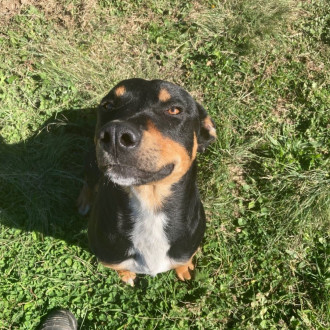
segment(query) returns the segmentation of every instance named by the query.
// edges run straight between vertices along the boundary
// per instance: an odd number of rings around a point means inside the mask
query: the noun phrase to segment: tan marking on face
[[[115,95],[118,97],[120,97],[124,95],[126,91],[125,85],[124,87],[123,85],[118,87],[115,89]]]
[[[192,164],[193,158],[189,156],[188,152],[184,146],[177,142],[165,136],[155,127],[153,123],[149,122],[148,125],[148,129],[144,132],[141,143],[142,149],[146,152],[151,151],[156,160],[154,171],[158,171],[163,167],[169,164],[174,164],[174,168],[171,174],[165,178],[159,181],[159,183],[166,184],[164,183],[171,184],[177,182],[188,170]]]
[[[217,135],[216,130],[214,126],[210,117],[208,116],[203,120],[203,124],[204,128],[208,130],[210,135],[214,137],[215,138],[217,138]]]
[[[171,96],[169,92],[165,89],[163,87],[160,91],[158,96],[160,101],[162,102],[166,102],[166,101],[170,100]]]
[[[196,158],[198,145],[196,134],[194,132],[194,140],[191,158],[186,149],[180,144],[167,137],[163,136],[159,130],[149,121],[148,130],[144,132],[141,143],[143,154],[152,154],[155,160],[154,164],[148,164],[149,165],[155,165],[151,168],[146,168],[147,164],[143,167],[150,171],[158,171],[163,167],[169,164],[174,164],[174,169],[170,175],[156,182],[152,182],[147,184],[134,187],[135,193],[137,193],[144,202],[153,210],[161,208],[162,205],[165,199],[171,195],[171,186],[175,183],[188,171],[194,160]]]

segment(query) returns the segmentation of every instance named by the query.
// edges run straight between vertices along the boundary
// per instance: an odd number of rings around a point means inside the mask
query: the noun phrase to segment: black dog
[[[212,121],[202,106],[197,103],[185,90],[171,83],[159,80],[148,81],[141,79],[129,79],[121,82],[104,97],[99,108],[95,137],[95,149],[92,153],[86,169],[86,182],[78,200],[80,212],[87,213],[92,200],[94,200],[88,231],[89,240],[92,251],[105,266],[117,270],[123,281],[132,285],[137,273],[154,275],[174,268],[179,278],[183,280],[191,278],[189,270],[193,269],[192,259],[203,237],[205,229],[205,217],[196,182],[196,154],[205,150],[208,144],[216,138],[216,132]]]

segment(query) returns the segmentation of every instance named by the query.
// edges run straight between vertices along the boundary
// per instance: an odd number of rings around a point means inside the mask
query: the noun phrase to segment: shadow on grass
[[[15,144],[7,144],[0,139],[0,221],[4,226],[27,232],[33,232],[35,237],[41,241],[47,235],[85,248],[88,246],[86,233],[87,219],[82,217],[78,213],[75,205],[78,194],[82,184],[84,158],[88,149],[91,145],[96,116],[96,109],[83,109],[67,110],[57,113],[47,120],[33,136],[22,142]]]

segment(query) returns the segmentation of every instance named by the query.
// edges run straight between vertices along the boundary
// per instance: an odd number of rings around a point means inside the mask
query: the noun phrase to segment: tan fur
[[[171,96],[169,92],[165,89],[163,89],[165,88],[161,89],[158,96],[160,101],[162,102],[166,102],[166,101],[170,100]]]
[[[130,272],[129,270],[124,269],[119,265],[112,264],[108,264],[101,262],[102,265],[106,267],[117,271],[118,274],[122,281],[129,285],[134,286],[134,281],[136,277],[136,275],[134,272]]]
[[[195,267],[192,261],[194,256],[197,253],[195,252],[192,256],[186,263],[177,265],[174,265],[172,269],[174,269],[178,277],[181,281],[189,280],[191,279],[191,275],[190,271],[194,271]],[[118,274],[122,281],[132,286],[134,286],[134,281],[136,277],[136,273],[130,271],[126,269],[123,269],[121,265],[109,264],[102,262],[101,263],[102,265],[108,268],[115,270]]]
[[[190,280],[191,278],[190,270],[194,270],[195,267],[194,266],[192,262],[193,256],[189,259],[189,261],[183,265],[180,265],[174,268],[178,277],[181,281]]]
[[[178,181],[189,169],[196,157],[198,144],[196,134],[194,134],[194,142],[191,158],[186,149],[180,144],[162,135],[160,131],[149,121],[148,130],[144,132],[141,143],[142,148],[141,152],[144,154],[148,154],[152,153],[156,160],[156,167],[149,170],[159,171],[162,167],[172,163],[175,165],[173,172],[165,178],[157,182],[153,182],[148,184],[134,187],[135,193],[139,194],[141,199],[152,209],[157,209],[161,207],[163,202],[171,193],[171,185]]]
[[[122,86],[117,87],[115,90],[115,95],[118,97],[120,97],[126,93],[126,89],[125,86],[122,85]]]
[[[148,125],[148,130],[144,132],[141,143],[142,149],[143,151],[148,152],[152,151],[155,155],[157,160],[156,167],[152,170],[156,171],[167,165],[172,163],[176,166],[173,171],[170,175],[158,182],[158,183],[163,184],[172,184],[177,181],[187,172],[196,156],[196,150],[195,141],[196,137],[194,137],[194,148],[193,152],[192,157],[190,157],[187,150],[180,143],[176,142],[169,138],[162,135],[160,131],[155,127],[153,123],[149,122]]]
[[[101,264],[105,267],[118,271],[123,271],[126,270],[122,268],[120,264],[110,264],[100,261]]]
[[[217,137],[216,130],[217,129],[215,129],[210,117],[208,116],[203,120],[203,124],[204,128],[208,130],[210,135],[214,137],[215,138]]]
[[[196,134],[194,131],[194,138],[192,154],[192,160],[194,160],[195,159],[197,154],[198,144]]]
[[[121,270],[117,271],[119,276],[123,282],[124,282],[132,286],[133,288],[134,284],[134,281],[136,277],[136,274],[127,270]]]
[[[163,202],[171,193],[171,187],[170,185],[154,184],[146,184],[148,185],[143,185],[134,187],[135,193],[139,195],[139,198],[145,202],[151,210],[156,210],[160,208],[161,208]]]

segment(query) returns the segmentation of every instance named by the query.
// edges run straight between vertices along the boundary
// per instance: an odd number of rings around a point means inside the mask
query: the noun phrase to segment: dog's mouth
[[[113,182],[122,186],[139,185],[146,184],[158,181],[166,177],[171,174],[174,168],[174,164],[171,163],[164,166],[159,170],[154,172],[141,169],[134,166],[119,164],[110,164],[100,167],[101,171]]]

